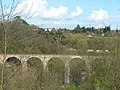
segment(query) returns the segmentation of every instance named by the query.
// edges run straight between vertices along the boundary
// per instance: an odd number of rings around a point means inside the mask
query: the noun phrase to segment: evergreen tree
[[[82,31],[79,24],[75,27],[75,28],[73,32],[77,33],[81,33]]]
[[[105,26],[104,31],[105,32],[110,32],[111,31],[111,27],[109,26]]]

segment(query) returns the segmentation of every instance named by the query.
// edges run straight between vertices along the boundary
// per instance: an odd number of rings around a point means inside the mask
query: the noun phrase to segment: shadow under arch
[[[50,78],[51,82],[50,84],[53,84],[51,83],[56,84],[57,82],[58,86],[60,86],[65,84],[65,65],[63,61],[59,58],[58,57],[54,57],[52,58],[47,62],[48,72],[51,79]],[[51,89],[52,89],[52,88],[51,87]]]
[[[70,72],[70,76],[69,74],[70,80],[71,84],[72,83],[77,87],[81,85],[84,81],[86,81],[88,73],[88,69],[87,69],[85,61],[80,58],[74,58],[69,62]]]
[[[25,76],[25,82],[26,80],[25,87],[29,90],[40,90],[41,86],[43,82],[43,63],[39,58],[35,57],[32,57],[28,59],[27,62],[27,72]]]
[[[35,57],[32,57],[28,59],[27,61],[27,65],[28,69],[29,67],[39,69],[42,67],[43,69],[43,63],[39,58]]]
[[[14,57],[10,57],[6,59],[5,64],[7,63],[8,64],[13,64],[17,66],[21,65],[21,62],[18,58]]]
[[[22,72],[21,74],[22,66],[21,62],[18,58],[14,57],[10,57],[9,59],[8,57],[4,63],[4,90],[13,90],[14,87],[15,90],[19,90],[22,89],[22,81],[21,83],[22,79]],[[16,86],[19,85],[21,86]]]

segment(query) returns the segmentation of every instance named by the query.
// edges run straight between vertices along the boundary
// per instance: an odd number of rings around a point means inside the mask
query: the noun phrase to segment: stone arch
[[[9,59],[8,57],[4,63],[4,82],[5,86],[4,89],[7,90],[13,90],[13,87],[15,90],[22,89],[22,72],[21,74],[22,66],[21,62],[18,58],[14,57],[9,57]],[[15,86],[13,85],[18,85],[18,84],[21,86]]]
[[[107,68],[107,64],[108,64],[105,59],[101,58],[95,58],[91,63],[91,74],[94,74],[99,75],[102,70],[104,73],[105,68]],[[101,74],[102,74],[102,73],[101,72]]]
[[[70,82],[72,82],[76,87],[83,84],[81,83],[84,82],[87,78],[88,73],[88,69],[87,69],[85,61],[80,58],[73,58],[69,63],[70,72],[69,73]]]
[[[28,59],[27,62],[27,67],[34,67],[34,69],[37,65],[38,68],[42,66],[43,68],[43,62],[41,61],[42,60],[37,57],[32,57]],[[40,65],[40,63],[41,63],[41,64]]]
[[[22,64],[20,60],[18,58],[14,57],[10,57],[6,59],[4,63],[6,64],[4,64],[5,68],[12,69],[20,69],[15,67],[20,67],[21,69]]]
[[[58,83],[58,85],[64,85],[65,83],[65,64],[62,59],[61,59],[58,57],[54,57],[50,59],[47,63],[48,70],[49,74],[52,74],[51,78],[53,78],[50,80],[53,80],[53,84]],[[52,83],[51,82],[51,84],[52,84]]]
[[[8,61],[10,59],[16,59],[20,61],[21,62],[22,62],[21,59],[21,57],[17,55],[7,55],[5,61],[4,62]]]
[[[10,63],[13,62],[15,64],[20,65],[21,64],[21,60],[19,58],[12,56],[13,57],[9,57],[5,60],[5,64],[6,62]]]
[[[91,66],[91,67],[96,66],[95,68],[100,66],[101,65],[105,65],[106,63],[106,59],[102,58],[94,58],[96,59],[92,60],[91,64],[90,62]]]
[[[80,56],[75,56],[71,57],[71,58],[70,62],[71,60],[78,59],[82,60],[84,59]]]
[[[25,84],[26,88],[28,87],[32,87],[28,89],[31,90],[39,90],[42,84],[43,78],[43,62],[41,61],[42,60],[37,57],[32,57],[28,59],[27,62],[27,72],[25,76],[26,81],[28,84],[25,83],[26,85]],[[32,82],[32,86],[31,84]]]
[[[104,59],[102,58],[97,57],[96,59],[95,57],[93,61],[92,59],[92,63],[94,62],[98,63],[96,62],[101,62],[102,63]]]
[[[61,63],[62,66],[65,67],[65,64],[61,58],[57,57],[54,57],[52,58],[47,62],[48,68],[49,70],[49,67],[53,67],[51,66],[54,65],[56,64],[59,65]],[[50,66],[49,65],[48,64],[50,64]],[[52,61],[52,62],[51,63],[51,61]],[[54,68],[55,68],[56,67],[54,67]],[[60,68],[60,67],[59,66],[59,68]]]
[[[107,87],[107,84],[105,82],[109,83],[106,81],[110,81],[108,79],[109,73],[110,75],[109,70],[109,66],[106,59],[100,58],[95,58],[91,63],[91,74],[92,78],[91,81],[93,82],[92,87],[95,87],[95,85],[98,85],[99,88],[99,85],[103,85],[103,88],[105,84]],[[102,88],[102,87],[101,86],[101,88]]]

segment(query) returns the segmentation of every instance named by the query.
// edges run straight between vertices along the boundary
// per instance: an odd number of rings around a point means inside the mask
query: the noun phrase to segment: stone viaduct
[[[89,56],[85,55],[87,56],[83,55],[82,56],[78,55],[47,55],[33,54],[27,54],[23,55],[21,54],[17,54],[13,55],[9,54],[4,57],[4,55],[0,55],[0,59],[1,63],[5,63],[8,58],[12,58],[12,57],[16,58],[20,60],[22,64],[22,69],[28,68],[27,67],[27,60],[31,58],[37,58],[42,61],[43,65],[44,70],[45,69],[47,65],[47,63],[50,59],[54,58],[58,58],[62,60],[65,66],[65,82],[68,83],[69,81],[69,74],[70,70],[69,65],[70,61],[76,58],[81,59],[79,60],[84,60],[87,67],[88,69],[90,65],[89,66],[89,62],[92,60],[95,60],[97,58],[101,58],[101,56]]]

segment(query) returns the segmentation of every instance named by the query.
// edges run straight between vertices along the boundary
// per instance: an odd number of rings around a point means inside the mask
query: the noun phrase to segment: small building
[[[104,33],[104,28],[98,28],[98,32],[100,33]]]
[[[48,31],[52,31],[52,28],[46,28],[43,30]]]

